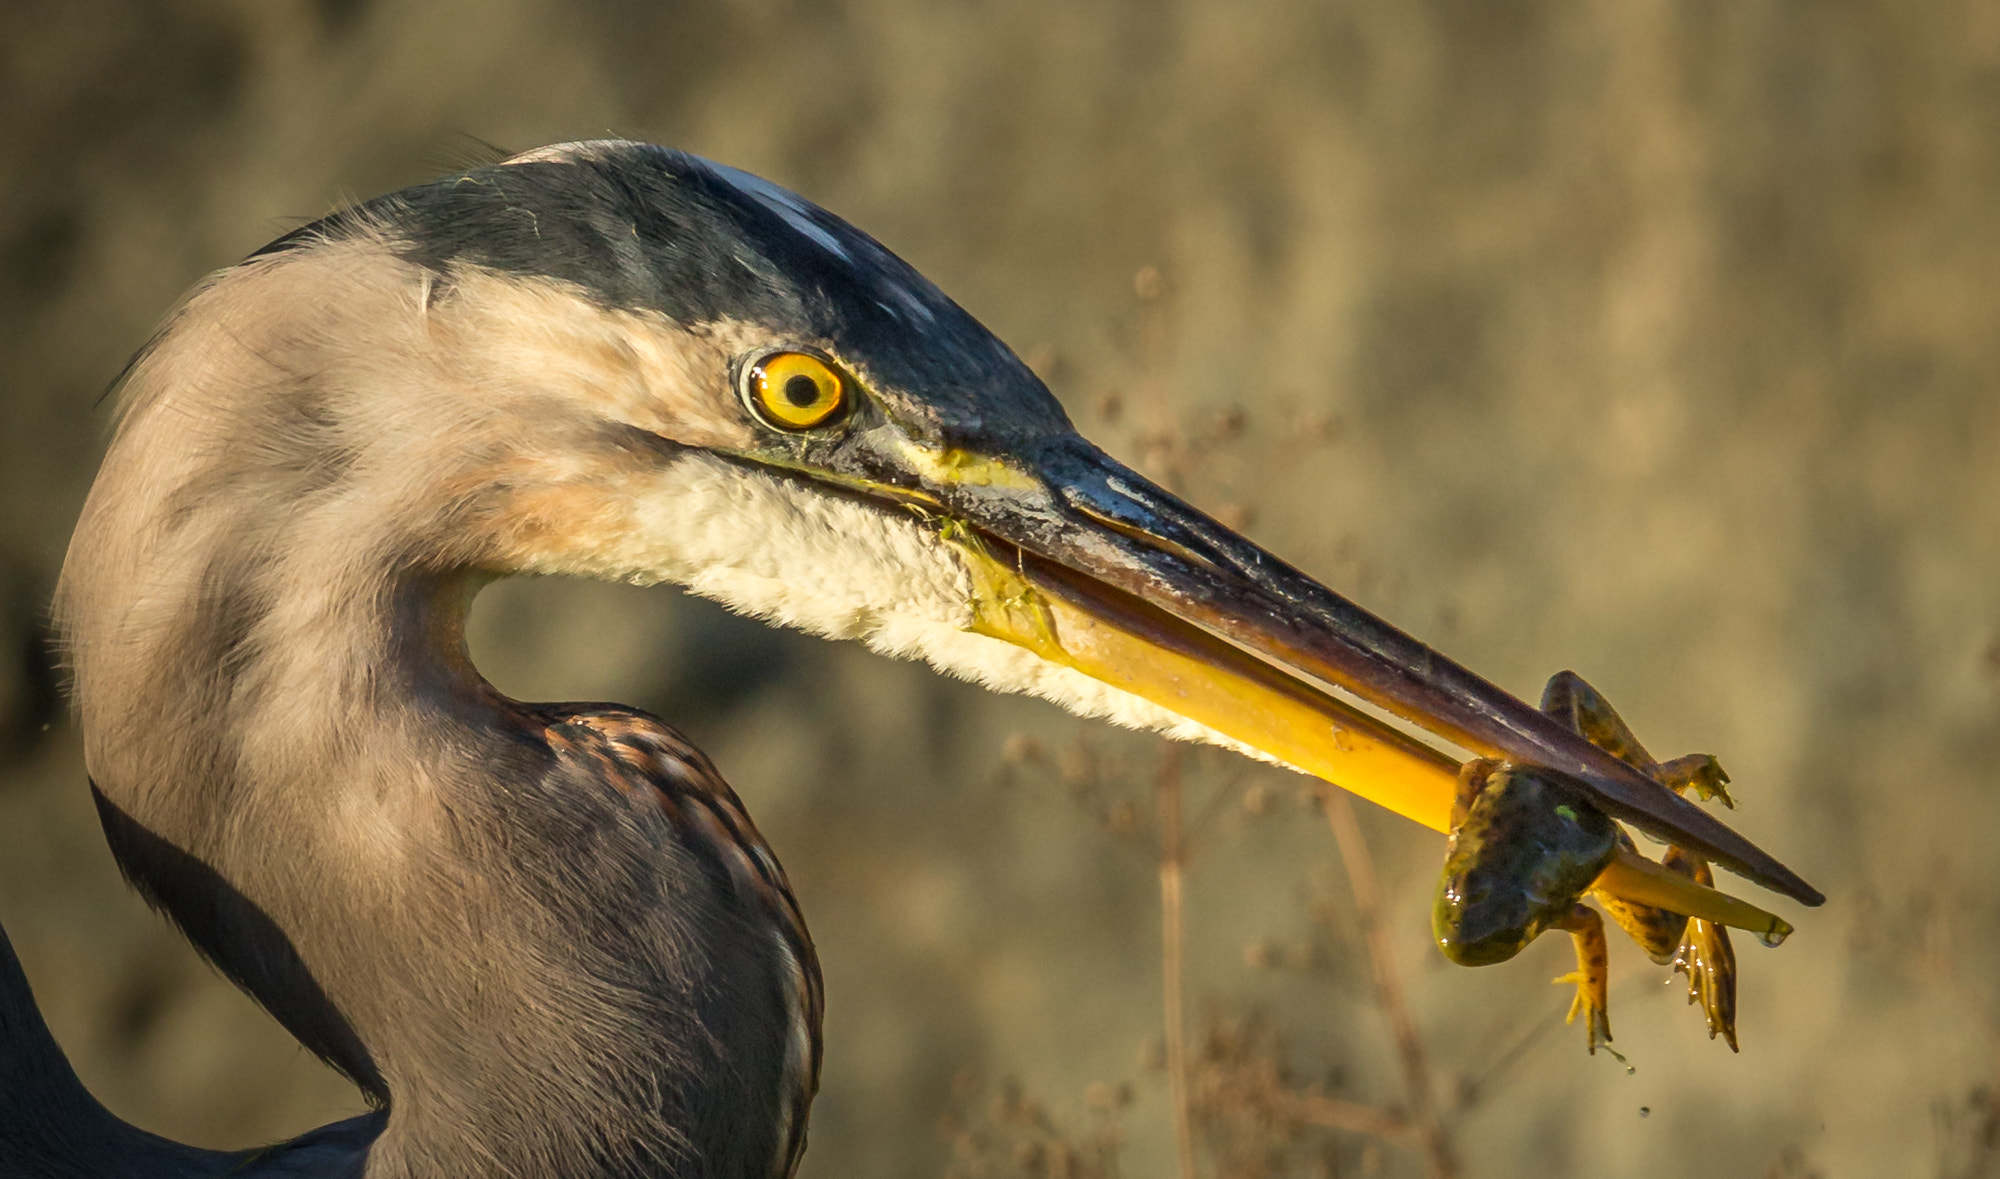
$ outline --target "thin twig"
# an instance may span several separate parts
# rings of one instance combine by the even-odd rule
[[[1456,1174],[1455,1162],[1433,1104],[1429,1076],[1421,1041],[1405,1000],[1393,957],[1393,949],[1382,920],[1378,882],[1371,855],[1346,792],[1328,784],[1319,791],[1328,821],[1341,851],[1355,905],[1357,917],[1368,947],[1379,1001],[1395,1041],[1403,1071],[1412,1119],[1427,1154],[1431,1179],[1447,1179]]]
[[[1186,1046],[1183,980],[1184,960],[1182,904],[1185,849],[1182,826],[1181,750],[1170,746],[1163,760],[1157,786],[1160,832],[1159,864],[1162,912],[1165,1051],[1174,1116],[1176,1149],[1181,1179],[1196,1179]]]
[[[1340,1130],[1407,1142],[1420,1137],[1407,1119],[1397,1113],[1314,1093],[1294,1093],[1285,1098],[1286,1112],[1299,1122]]]

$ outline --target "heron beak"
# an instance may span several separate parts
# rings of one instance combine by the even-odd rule
[[[926,451],[920,463],[900,462],[946,510],[946,537],[961,548],[976,585],[971,630],[1013,643],[1154,703],[1281,762],[1354,792],[1436,830],[1447,831],[1461,754],[1445,752],[1387,719],[1392,717],[1476,755],[1551,768],[1574,778],[1607,813],[1811,906],[1824,897],[1784,865],[1705,812],[1540,712],[1279,560],[1074,436],[1047,439],[1038,450],[993,458]],[[1701,913],[1690,907],[1695,893],[1629,863],[1613,872],[1632,891],[1676,894],[1676,910],[1768,932],[1776,919],[1739,901],[1733,915],[1717,902]]]

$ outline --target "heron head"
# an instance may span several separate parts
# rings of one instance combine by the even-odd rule
[[[1818,894],[1735,832],[1484,680],[1345,600],[1085,442],[1038,377],[966,312],[876,241],[797,195],[740,172],[660,147],[606,140],[547,148],[366,203],[273,243],[248,269],[358,248],[395,261],[405,356],[427,373],[424,411],[448,401],[427,445],[391,459],[452,517],[454,542],[428,559],[478,569],[677,582],[747,613],[833,637],[849,637],[997,688],[1041,694],[1081,713],[1222,744],[1304,769],[1440,828],[1449,811],[1456,760],[1398,726],[1403,721],[1473,752],[1550,766],[1581,782],[1603,809],[1801,899]]]

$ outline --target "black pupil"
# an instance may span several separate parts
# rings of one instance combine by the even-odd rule
[[[804,374],[796,374],[787,379],[783,387],[784,396],[793,406],[804,409],[815,405],[820,399],[819,385],[809,376]]]

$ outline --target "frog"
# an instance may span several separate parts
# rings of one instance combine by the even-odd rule
[[[1571,935],[1578,968],[1553,981],[1576,988],[1567,1022],[1583,1021],[1589,1054],[1612,1043],[1608,1011],[1608,946],[1600,914],[1583,900],[1588,895],[1656,962],[1688,977],[1690,1003],[1701,1006],[1711,1039],[1721,1036],[1734,1053],[1738,1048],[1735,1020],[1735,957],[1725,928],[1718,924],[1625,900],[1593,888],[1593,883],[1621,850],[1637,852],[1630,834],[1595,805],[1581,784],[1554,769],[1479,757],[1465,763],[1458,776],[1445,863],[1437,888],[1432,912],[1434,938],[1448,960],[1473,967],[1506,961],[1551,928]],[[1674,792],[1733,807],[1728,776],[1713,755],[1697,754],[1655,762],[1603,695],[1574,672],[1562,671],[1548,680],[1540,708],[1588,740]],[[1668,846],[1661,864],[1706,886],[1713,883],[1707,862],[1682,847]]]

